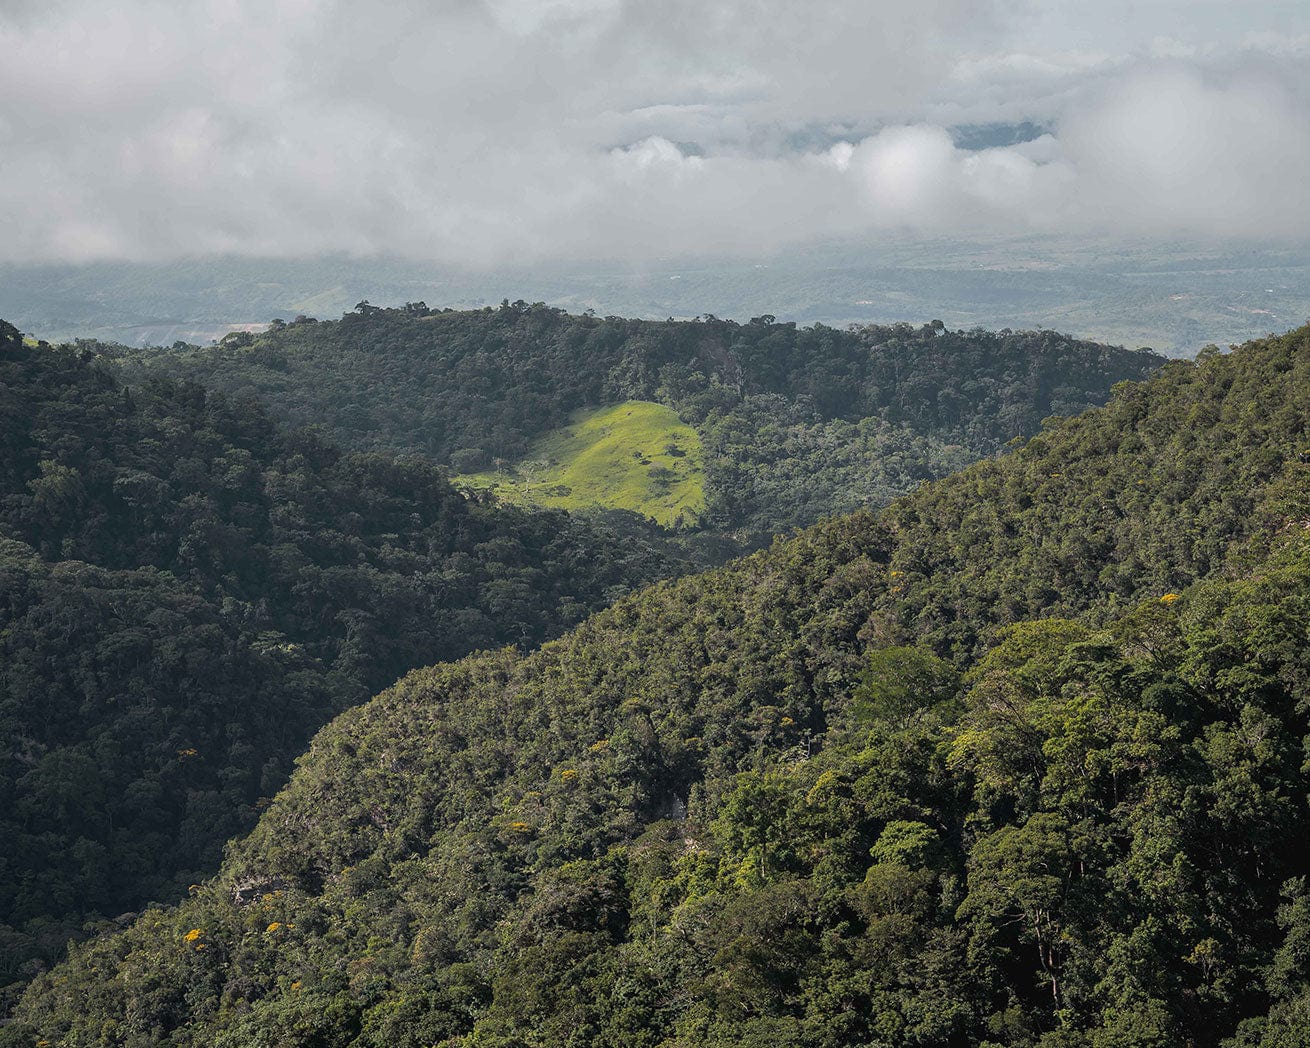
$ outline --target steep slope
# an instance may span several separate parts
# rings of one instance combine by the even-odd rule
[[[623,601],[527,658],[506,651],[417,672],[324,730],[252,835],[232,848],[222,874],[177,909],[150,911],[126,932],[88,945],[30,989],[9,1036],[69,1044],[666,1045],[1216,1045],[1240,1026],[1244,1044],[1293,1045],[1306,1004],[1304,873],[1310,829],[1302,749],[1310,703],[1308,652],[1310,328],[1122,388],[1108,407],[1054,427],[1011,454],[932,485],[884,512],[835,520],[722,570],[659,586]]]
[[[492,458],[520,461],[536,438],[567,426],[572,413],[634,400],[663,402],[701,432],[706,449],[708,511],[701,523],[716,529],[746,529],[763,536],[893,497],[1035,431],[1044,416],[1075,413],[1105,401],[1114,382],[1145,377],[1162,362],[1156,355],[1096,345],[1048,332],[946,331],[940,324],[877,326],[848,330],[780,324],[765,316],[743,325],[709,317],[691,322],[657,322],[569,315],[560,310],[521,303],[467,312],[430,310],[421,303],[390,311],[362,305],[338,321],[279,324],[264,334],[235,333],[213,347],[147,351],[109,350],[132,375],[159,373],[195,379],[212,388],[254,395],[294,422],[321,424],[342,444],[359,449],[417,450],[466,473],[485,469]]]
[[[346,453],[306,435],[280,432],[263,410],[170,381],[128,387],[84,353],[25,345],[15,330],[0,323],[0,746],[0,987],[20,977],[34,956],[54,956],[88,919],[120,914],[215,870],[225,839],[252,826],[260,799],[276,792],[311,734],[340,710],[366,698],[410,668],[505,643],[537,644],[632,588],[690,566],[667,536],[633,517],[583,520],[485,505],[452,489],[442,471],[420,460]]]

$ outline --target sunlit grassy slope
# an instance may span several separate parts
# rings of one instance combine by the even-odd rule
[[[681,421],[670,407],[650,402],[630,401],[614,406],[579,412],[565,428],[553,431],[534,444],[530,453],[520,462],[504,469],[457,477],[457,483],[495,491],[498,496],[517,503],[572,510],[599,507],[636,511],[663,525],[692,524],[704,510],[705,500],[701,443],[696,431]]]

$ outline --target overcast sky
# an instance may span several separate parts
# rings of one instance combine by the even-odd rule
[[[1310,3],[1269,0],[877,0],[431,0],[408,2],[301,0],[0,0],[0,261],[151,259],[224,253],[302,257],[326,252],[391,253],[485,265],[585,257],[631,259],[771,251],[820,238],[1003,232],[1305,240],[1310,226]],[[983,149],[960,129],[1029,122],[1047,132],[1017,144]]]

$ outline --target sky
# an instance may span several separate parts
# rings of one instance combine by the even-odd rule
[[[324,254],[393,255],[480,267],[577,259],[644,260],[716,255],[752,257],[834,239],[1038,234],[1068,237],[1186,237],[1271,243],[1310,239],[1310,3],[1273,0],[878,0],[355,0],[0,0],[0,262],[153,261],[213,255],[301,258]]]

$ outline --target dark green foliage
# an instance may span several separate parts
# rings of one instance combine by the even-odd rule
[[[1310,555],[1305,457],[1310,416],[1310,328],[1121,389],[1110,407],[1053,428],[1014,453],[935,484],[885,511],[833,520],[739,563],[631,596],[528,657],[506,650],[416,672],[324,729],[252,834],[231,848],[221,874],[176,909],[152,909],[125,931],[86,944],[29,989],[9,1036],[70,1045],[426,1044],[481,1046],[963,1046],[1045,1048],[1304,1044],[1308,991],[1304,873],[1310,866],[1305,740],[1310,731]]]
[[[959,677],[953,666],[930,651],[915,647],[890,647],[875,650],[871,655],[853,695],[856,715],[864,719],[891,722],[904,721],[920,710],[933,708],[951,700],[958,689]]]
[[[706,518],[710,526],[743,528],[756,533],[771,533],[806,525],[828,516],[865,507],[879,507],[923,482],[949,473],[996,449],[991,439],[969,446],[945,442],[933,433],[924,436],[910,424],[894,425],[877,418],[823,420],[802,404],[773,394],[745,397],[696,419],[703,436],[708,504]]]
[[[583,520],[490,506],[454,491],[441,471],[419,459],[342,452],[314,437],[279,431],[261,408],[166,379],[132,387],[79,351],[25,346],[17,332],[3,324],[0,333],[0,747],[0,987],[17,979],[33,956],[53,956],[89,919],[118,915],[153,898],[169,898],[216,867],[224,840],[252,825],[260,798],[275,794],[311,734],[338,711],[367,697],[409,669],[490,646],[537,643],[636,586],[687,568],[668,537],[631,515]]]
[[[135,351],[102,346],[133,375],[164,374],[195,379],[214,389],[257,396],[294,423],[323,425],[339,443],[352,448],[418,451],[461,470],[482,470],[491,459],[521,460],[533,438],[565,424],[574,410],[636,399],[667,402],[703,433],[711,528],[748,530],[765,543],[773,533],[867,505],[878,505],[1036,430],[1042,418],[1102,404],[1115,381],[1144,378],[1162,363],[1158,356],[1082,342],[1050,332],[952,332],[933,325],[868,326],[847,331],[757,319],[745,325],[706,317],[693,322],[656,322],[569,315],[561,310],[521,302],[473,312],[431,311],[421,304],[385,310],[364,304],[334,323],[303,320],[259,334],[233,333],[211,348]]]

